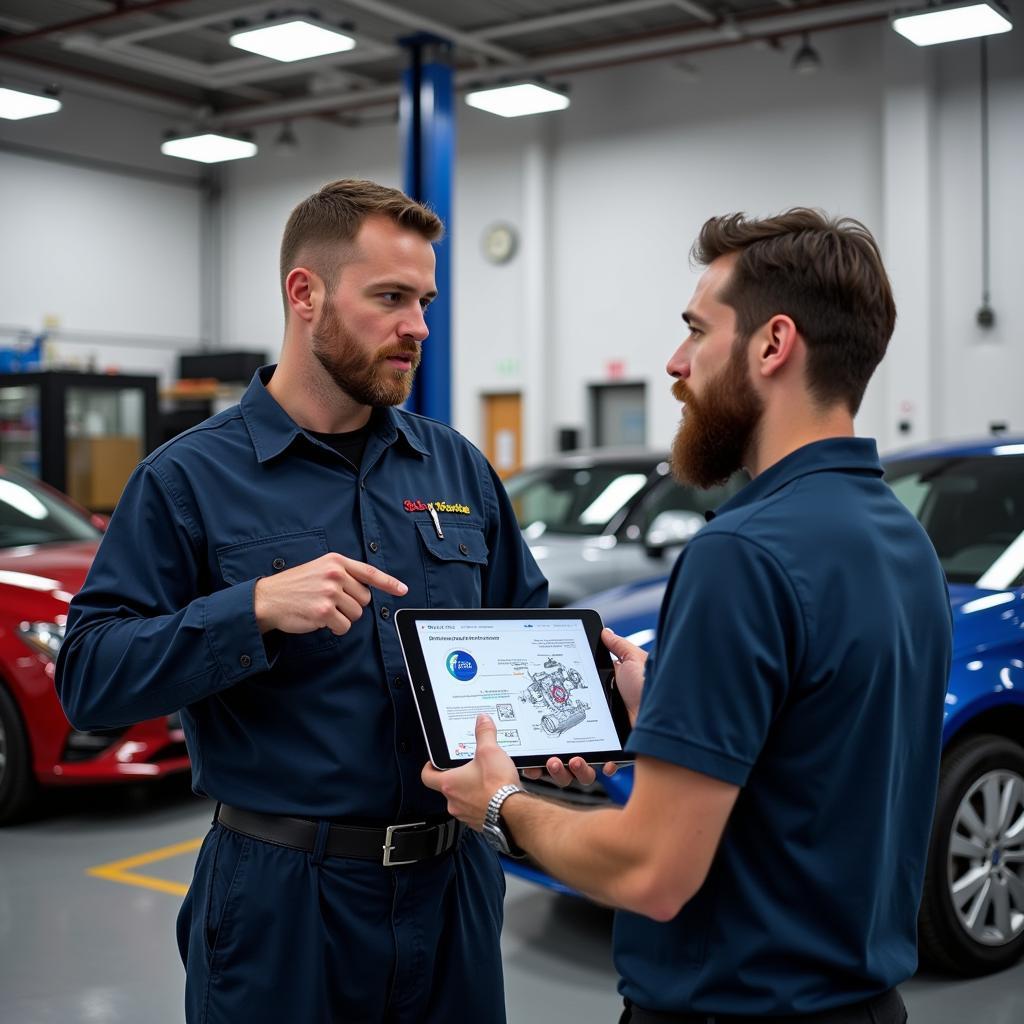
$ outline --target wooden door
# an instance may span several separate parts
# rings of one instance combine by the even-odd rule
[[[506,478],[521,468],[522,460],[521,394],[517,393],[483,395],[484,409],[484,453],[501,478]]]

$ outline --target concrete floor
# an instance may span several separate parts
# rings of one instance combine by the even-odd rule
[[[176,781],[145,792],[133,789],[64,793],[47,798],[33,821],[0,831],[0,1022],[17,1024],[182,1024],[183,976],[174,940],[174,920],[181,897],[175,893],[188,883],[199,837],[205,833],[212,806],[191,796],[186,785]],[[620,1006],[610,954],[611,914],[579,901],[556,896],[510,878],[503,943],[509,1024],[597,1024],[617,1021]],[[917,976],[902,989],[913,1024],[1021,1024],[1024,1020],[1024,964],[997,976],[970,981]],[[152,888],[87,874],[87,869],[152,852],[164,852],[146,863],[124,864],[107,872],[157,880]]]

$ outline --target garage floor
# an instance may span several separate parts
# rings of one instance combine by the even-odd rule
[[[183,977],[174,940],[174,918],[212,807],[194,798],[177,780],[152,791],[125,790],[67,793],[48,798],[37,820],[0,831],[0,1021],[11,1024],[181,1024]],[[609,949],[611,914],[575,900],[546,893],[515,879],[509,880],[503,945],[510,1024],[617,1022],[619,1003]],[[1024,969],[1023,965],[1000,975],[970,982],[917,976],[902,990],[914,1024],[1020,1024],[1024,1019]],[[106,865],[97,876],[86,872]]]

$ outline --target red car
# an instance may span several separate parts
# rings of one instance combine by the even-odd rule
[[[101,537],[104,518],[91,515],[48,486],[13,469],[0,467],[0,824],[13,820],[28,807],[37,786],[137,781],[188,770],[189,762],[178,716],[150,720],[128,728],[81,732],[70,727],[58,702],[54,687],[54,660],[64,633],[68,604],[83,583]]]

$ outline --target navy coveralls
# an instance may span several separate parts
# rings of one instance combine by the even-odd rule
[[[510,502],[483,455],[445,424],[390,408],[375,409],[360,469],[297,426],[264,388],[274,368],[261,369],[239,403],[163,446],[141,463],[125,488],[86,582],[72,603],[57,667],[57,688],[68,718],[79,729],[112,728],[181,709],[196,791],[243,810],[363,825],[442,820],[445,800],[419,782],[427,756],[392,617],[399,607],[544,607],[547,585],[524,544]],[[187,971],[186,1003],[189,1022],[355,1022],[505,1021],[499,943],[504,883],[498,860],[475,833],[468,831],[454,853],[400,868],[307,853],[254,840],[215,824],[203,845],[177,927]],[[409,585],[402,599],[375,590],[362,618],[341,638],[324,629],[302,635],[259,634],[252,605],[256,579],[312,560],[335,551],[374,565]],[[438,505],[442,538],[424,506]]]
[[[614,944],[622,994],[644,1010],[787,1019],[854,1004],[881,994],[911,976],[916,966],[916,924],[936,789],[945,694],[951,657],[951,617],[943,573],[928,535],[885,483],[873,440],[839,437],[808,444],[774,464],[733,497],[685,548],[670,578],[659,617],[657,652],[648,662],[644,694],[627,749],[742,787],[704,885],[674,920],[662,924],[629,912],[617,914]]]

